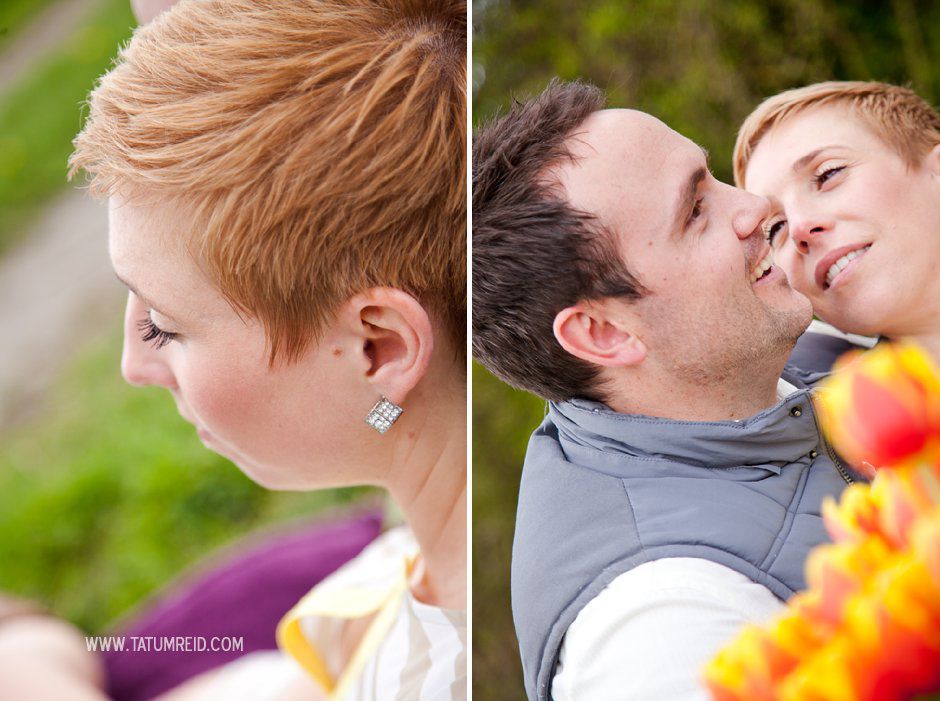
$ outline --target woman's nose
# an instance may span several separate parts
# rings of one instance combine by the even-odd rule
[[[798,211],[791,208],[787,213],[789,219],[788,223],[790,236],[798,252],[806,255],[814,245],[819,242],[819,236],[830,230],[832,226],[825,219],[813,213],[805,211]]]
[[[121,363],[122,377],[130,384],[136,386],[158,385],[172,390],[177,387],[175,378],[163,352],[142,340],[137,323],[147,315],[147,310],[136,298],[133,293],[129,291],[124,320],[124,339]]]

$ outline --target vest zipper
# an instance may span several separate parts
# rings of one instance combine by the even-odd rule
[[[824,446],[828,455],[836,469],[845,482],[849,485],[853,484],[854,480],[849,474],[842,464],[838,457],[826,440],[820,428],[815,406],[812,407],[814,422],[816,426],[820,441]],[[816,388],[809,391],[814,400],[817,393]]]
[[[826,448],[828,454],[834,465],[846,483],[850,484],[854,483],[854,479],[850,476],[841,463],[834,451],[825,440],[823,437],[822,441]]]

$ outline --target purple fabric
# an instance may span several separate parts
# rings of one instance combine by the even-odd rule
[[[278,621],[311,587],[357,554],[380,533],[381,515],[371,512],[366,515],[338,522],[319,523],[253,543],[236,555],[225,558],[205,571],[175,586],[144,612],[114,634],[125,636],[125,651],[104,653],[110,697],[116,701],[147,701],[192,677],[252,651],[276,648],[275,629]],[[244,637],[244,648],[239,651],[198,652],[130,651],[130,636],[189,636],[205,638],[208,644],[214,636]]]

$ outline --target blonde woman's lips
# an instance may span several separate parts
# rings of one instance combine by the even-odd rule
[[[843,270],[847,268],[851,262],[865,253],[871,245],[870,243],[858,243],[836,248],[829,252],[818,261],[815,271],[815,280],[818,287],[823,290],[827,290]]]

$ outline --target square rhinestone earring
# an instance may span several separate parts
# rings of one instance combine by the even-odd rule
[[[385,433],[400,416],[403,412],[403,408],[389,401],[383,396],[374,406],[365,418],[365,422],[381,434]]]

